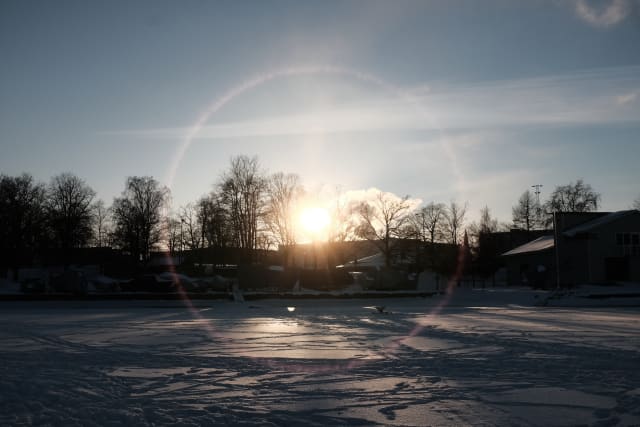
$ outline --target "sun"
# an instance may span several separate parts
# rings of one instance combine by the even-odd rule
[[[317,237],[317,235],[326,229],[330,221],[330,217],[328,212],[326,209],[317,207],[312,207],[310,208],[305,208],[300,215],[300,222],[304,231]]]

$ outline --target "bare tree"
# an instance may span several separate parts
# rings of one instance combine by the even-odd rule
[[[360,221],[356,229],[356,234],[372,243],[380,250],[384,257],[386,266],[390,267],[394,248],[393,241],[394,238],[402,237],[404,228],[411,212],[411,206],[408,196],[400,198],[390,193],[378,191],[373,200],[361,203],[358,210]]]
[[[633,209],[640,210],[640,194],[634,201],[632,207]]]
[[[230,225],[229,215],[218,194],[213,192],[208,195],[203,197],[198,201],[197,208],[197,216],[200,227],[202,243],[204,247],[214,247],[221,248],[230,246],[232,241],[233,235]]]
[[[471,249],[465,253],[463,258],[467,269],[470,265],[471,255],[475,255],[475,262],[472,264],[475,272],[480,273],[481,276],[486,277],[494,273],[500,264],[498,256],[501,248],[499,242],[492,234],[504,229],[504,225],[499,223],[497,218],[492,217],[490,209],[486,206],[480,210],[480,218],[478,223],[472,223],[465,232],[466,244],[464,242],[462,246]]]
[[[44,245],[46,236],[45,213],[46,191],[44,185],[34,182],[32,175],[25,174],[15,177],[0,175],[0,264],[17,271],[19,264],[32,260],[37,250]]]
[[[359,204],[354,202],[353,200],[349,200],[341,194],[339,189],[337,189],[334,203],[329,210],[329,223],[327,227],[327,242],[332,243],[346,242],[354,239],[357,237],[355,232],[357,224],[355,217],[358,215]]]
[[[463,206],[452,200],[446,211],[445,220],[445,225],[446,233],[449,237],[449,242],[457,245],[462,233],[466,214],[467,204]]]
[[[359,215],[358,210],[359,204],[356,202],[345,197],[340,188],[336,186],[334,197],[334,201],[328,209],[329,219],[326,230],[326,260],[328,270],[333,270],[339,264],[343,264],[354,255],[352,247],[345,246],[344,242],[355,240],[357,237],[355,233]],[[329,280],[333,280],[331,276]]]
[[[110,246],[111,224],[111,209],[106,207],[103,200],[99,200],[92,205],[93,227],[93,241],[95,246],[98,247]]]
[[[435,242],[440,239],[443,233],[443,223],[445,219],[446,208],[443,204],[431,202],[423,207],[409,217],[406,233],[407,235],[417,239],[421,242],[423,256],[428,257],[432,269],[435,265]],[[423,263],[426,261],[423,257]]]
[[[81,178],[69,173],[63,173],[52,178],[47,190],[47,213],[49,222],[54,238],[54,245],[59,247],[64,251],[74,248],[85,246],[90,240],[92,236],[92,221],[93,217],[92,204],[95,193]]]
[[[482,248],[483,242],[486,244],[487,236],[500,230],[500,225],[497,218],[492,217],[490,209],[486,206],[480,210],[480,217],[478,222],[473,222],[465,229],[466,236],[471,249],[479,258],[483,251],[486,252],[486,248]]]
[[[181,242],[182,237],[180,228],[181,226],[181,222],[179,218],[174,214],[168,216],[164,219],[166,236],[166,243],[170,254],[174,255],[182,249]]]
[[[273,250],[277,249],[277,242],[272,234],[263,232],[258,234],[256,245],[256,249],[263,250]]]
[[[537,229],[543,226],[542,209],[536,198],[531,191],[527,190],[520,196],[517,205],[512,208],[512,217],[514,228],[522,229],[529,231]]]
[[[203,242],[202,236],[201,223],[199,219],[197,206],[191,203],[181,207],[179,215],[182,229],[181,237],[185,241],[181,243],[188,249],[193,250],[203,247],[204,240]]]
[[[423,207],[412,215],[410,219],[411,233],[424,243],[434,243],[439,239],[443,232],[443,227],[446,216],[446,208],[444,204],[431,202],[429,204]]]
[[[587,212],[596,211],[599,205],[601,195],[593,190],[592,186],[584,183],[582,179],[578,179],[575,183],[570,183],[566,185],[557,186],[544,206],[546,216],[544,219],[545,226],[550,227],[553,223],[553,213],[558,212]]]
[[[600,194],[594,191],[591,185],[584,183],[581,178],[574,183],[570,183],[566,185],[558,186],[554,190],[546,204],[547,212],[588,212],[597,210],[601,198]]]
[[[114,236],[118,244],[132,255],[137,261],[147,261],[152,247],[160,241],[162,229],[162,211],[166,204],[170,194],[168,188],[161,186],[153,177],[129,177],[121,197],[114,199],[113,208],[113,217],[115,224]]]
[[[285,174],[280,172],[272,175],[268,178],[267,197],[267,203],[264,222],[267,230],[277,244],[285,246],[295,245],[296,241],[295,213],[298,207],[298,203],[304,192],[299,176],[295,174]]]
[[[471,247],[477,249],[482,235],[490,234],[498,231],[499,227],[499,224],[497,219],[491,216],[491,211],[487,205],[480,210],[480,218],[478,222],[474,222],[468,226],[466,230],[467,234],[467,239],[471,238]]]
[[[243,156],[232,157],[230,169],[223,175],[220,190],[221,199],[229,214],[236,246],[244,250],[246,260],[250,260],[258,242],[258,225],[264,210],[264,197],[267,186],[266,180],[260,168],[257,157]]]
[[[197,213],[197,219],[198,219],[201,236],[202,246],[205,247],[213,247],[212,240],[208,235],[208,228],[213,216],[213,203],[215,195],[213,192],[212,194],[203,196],[198,200],[196,205]]]
[[[485,205],[485,207],[481,209],[481,214],[479,224],[479,233],[484,234],[492,233],[498,231],[499,225],[497,219],[492,217],[489,207]]]

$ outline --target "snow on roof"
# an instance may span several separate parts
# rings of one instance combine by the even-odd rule
[[[374,267],[378,268],[385,265],[385,259],[382,253],[378,252],[376,254],[361,258],[356,261],[351,261],[345,264],[337,267],[339,268],[350,267]]]
[[[554,236],[543,236],[523,245],[517,247],[509,251],[502,254],[502,256],[507,256],[523,254],[537,252],[546,250],[554,247]]]
[[[621,211],[613,212],[585,223],[572,228],[562,233],[566,236],[570,237],[574,237],[575,235],[591,231],[592,230],[608,223],[615,221],[632,214],[639,213],[637,210],[627,210]]]

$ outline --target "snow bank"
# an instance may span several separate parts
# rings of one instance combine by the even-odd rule
[[[582,285],[572,289],[555,291],[542,301],[542,305],[562,307],[622,307],[626,306],[631,307],[640,307],[640,284],[634,283],[623,283],[603,286],[591,285]]]
[[[20,294],[22,293],[20,289],[20,284],[9,280],[0,278],[0,294],[7,294],[11,295]]]

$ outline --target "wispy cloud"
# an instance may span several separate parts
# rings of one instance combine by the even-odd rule
[[[527,79],[509,80],[446,88],[440,92],[434,90],[430,96],[423,99],[432,105],[428,108],[434,116],[434,122],[440,124],[445,128],[502,128],[518,126],[567,126],[637,122],[640,118],[640,111],[631,105],[623,105],[618,97],[622,93],[635,93],[637,86],[640,82],[640,67],[624,67],[588,71]],[[621,99],[629,104],[633,99]]]
[[[618,105],[624,105],[634,103],[638,98],[640,91],[633,91],[626,94],[617,96],[616,101]]]
[[[488,130],[521,127],[547,127],[626,123],[640,121],[640,111],[635,103],[640,85],[640,67],[624,67],[529,79],[509,80],[433,88],[426,95],[421,88],[406,98],[387,92],[362,92],[361,97],[346,103],[328,104],[318,108],[300,109],[299,105],[291,105],[291,112],[273,116],[266,115],[248,118],[237,116],[236,120],[216,123],[215,115],[192,136],[197,139],[226,139],[364,132],[432,131],[478,129]],[[138,137],[179,139],[193,130],[189,127],[126,130],[106,133]],[[285,99],[279,98],[280,103],[286,103]]]
[[[587,0],[577,0],[575,3],[575,9],[578,16],[584,21],[593,26],[601,28],[605,28],[613,26],[624,20],[631,13],[632,5],[630,0],[612,0],[608,2],[603,6],[599,5],[595,5],[591,2]]]

